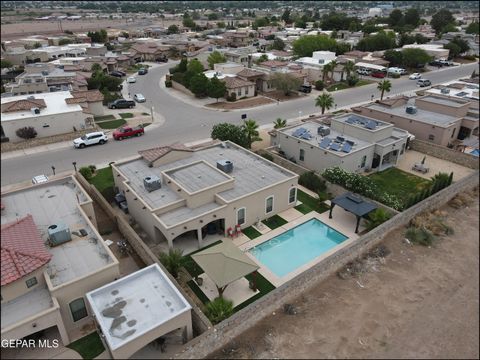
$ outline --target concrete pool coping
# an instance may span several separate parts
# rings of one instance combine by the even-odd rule
[[[299,218],[269,232],[266,234],[238,246],[240,249],[255,262],[260,266],[258,272],[276,287],[280,286],[327,258],[337,251],[350,244],[359,238],[358,234],[354,234],[355,221],[354,223],[355,216],[349,213],[343,211],[335,215],[333,219],[328,219],[328,211],[321,214],[315,212],[311,212]],[[248,250],[273,238],[291,229],[303,224],[312,219],[316,219],[338,232],[347,237],[347,239],[329,250],[282,277],[279,277],[275,274],[249,252]],[[351,228],[347,228],[345,222],[349,224]],[[347,214],[351,215],[351,219]]]

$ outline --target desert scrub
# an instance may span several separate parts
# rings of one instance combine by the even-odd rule
[[[431,246],[433,242],[436,238],[433,234],[433,233],[426,229],[422,227],[423,228],[419,228],[412,226],[410,226],[407,230],[405,235],[407,239],[414,243],[425,246]]]

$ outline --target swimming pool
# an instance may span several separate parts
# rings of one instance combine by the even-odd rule
[[[269,240],[250,249],[249,252],[252,255],[278,277],[282,277],[314,259],[348,239],[348,237],[335,230],[317,219],[314,218]]]

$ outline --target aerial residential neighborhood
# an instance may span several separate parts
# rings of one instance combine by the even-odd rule
[[[479,358],[479,41],[480,37],[478,2],[348,1],[123,1],[1,1],[1,357],[6,359],[345,358]]]

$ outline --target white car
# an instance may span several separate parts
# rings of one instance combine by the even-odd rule
[[[139,103],[145,102],[146,101],[145,97],[141,94],[135,94],[134,96],[134,100],[138,102]]]
[[[136,83],[136,78],[133,76],[127,78],[127,83]]]
[[[83,136],[79,138],[76,138],[73,142],[74,147],[77,148],[84,148],[87,146],[98,144],[102,145],[106,143],[108,139],[107,135],[103,132],[91,132],[93,133],[88,133]]]
[[[422,75],[419,73],[412,73],[409,77],[410,80],[417,80],[422,78]]]

